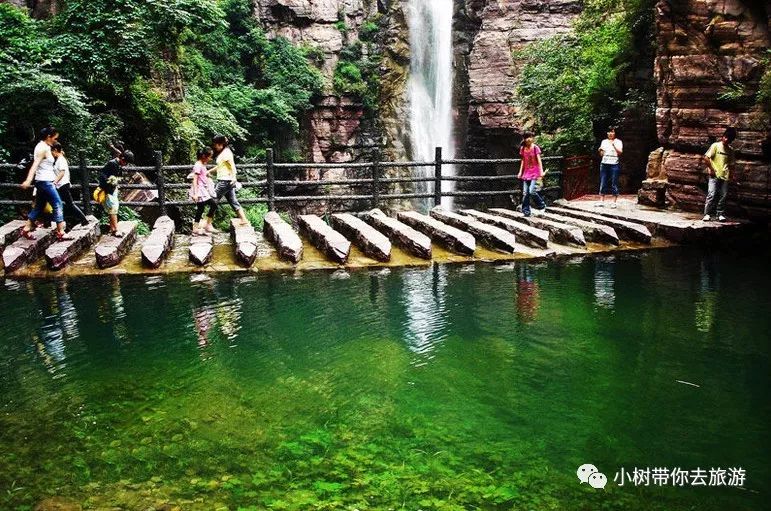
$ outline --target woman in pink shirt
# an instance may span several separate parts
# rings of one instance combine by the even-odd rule
[[[537,192],[537,182],[544,174],[541,158],[541,148],[534,143],[534,134],[530,132],[526,132],[523,137],[519,152],[521,159],[521,163],[518,178],[522,180],[523,184],[523,192],[522,213],[526,216],[531,216],[530,201],[531,195],[536,204],[536,209],[545,209],[545,204],[543,199]]]

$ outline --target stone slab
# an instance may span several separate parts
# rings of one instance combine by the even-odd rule
[[[536,212],[534,211],[531,216],[525,216],[523,213],[503,208],[492,208],[490,211],[495,214],[544,230],[548,232],[550,240],[557,243],[574,245],[579,246],[585,246],[586,242],[582,230],[574,226],[558,223],[548,219],[538,217]]]
[[[336,213],[331,216],[331,226],[350,240],[366,255],[380,261],[389,261],[391,257],[391,242],[386,236],[362,220],[349,213]]]
[[[231,220],[231,227],[230,232],[234,243],[234,247],[237,259],[243,264],[249,267],[253,264],[257,256],[258,240],[254,227],[250,224],[243,224],[240,219],[235,218]]]
[[[580,228],[583,232],[585,239],[590,242],[617,245],[619,244],[619,239],[617,234],[612,227],[589,221],[544,211],[538,213],[538,216],[547,219],[564,224],[573,225]]]
[[[20,238],[22,229],[26,223],[24,220],[13,220],[1,226],[0,227],[0,249],[2,249]]]
[[[68,232],[62,241],[56,241],[49,246],[45,252],[46,263],[49,269],[54,270],[60,270],[84,253],[89,247],[95,243],[99,236],[100,232],[99,221],[93,216],[89,216],[87,225],[78,225]]]
[[[188,255],[191,262],[199,266],[203,266],[209,263],[212,259],[214,242],[212,233],[206,233],[204,234],[194,234],[190,236]]]
[[[351,248],[351,243],[340,233],[328,225],[319,217],[315,215],[302,215],[298,217],[298,223],[301,229],[306,235],[314,246],[323,252],[332,261],[342,264],[348,260]]]
[[[175,223],[169,216],[161,216],[155,221],[152,231],[142,245],[141,254],[142,263],[151,268],[158,268],[174,246]]]
[[[546,211],[610,226],[615,230],[620,239],[645,243],[650,243],[652,236],[651,231],[645,225],[612,218],[603,214],[588,211],[577,208],[569,207],[549,206]]]
[[[431,239],[424,234],[401,222],[395,218],[388,216],[379,209],[374,209],[362,214],[363,219],[388,236],[391,242],[408,252],[423,259],[432,259],[432,252]]]
[[[121,237],[116,237],[108,234],[102,237],[95,248],[95,257],[97,266],[102,269],[112,267],[119,264],[132,248],[136,240],[138,222],[134,221],[120,221],[118,224],[118,231],[124,235]]]
[[[55,228],[38,228],[33,233],[35,239],[31,240],[21,237],[3,249],[3,261],[5,273],[11,273],[39,258],[44,252],[55,240]]]
[[[423,233],[439,244],[457,253],[465,255],[473,255],[476,249],[476,241],[473,235],[429,216],[418,213],[414,211],[405,211],[397,213],[398,220]]]
[[[549,241],[549,233],[545,230],[536,228],[529,225],[518,222],[511,219],[472,209],[464,209],[462,213],[475,218],[481,222],[490,224],[506,230],[516,235],[520,245],[526,245],[531,247],[544,249],[548,247]]]
[[[481,222],[472,216],[463,215],[446,210],[439,205],[431,210],[431,216],[436,219],[458,228],[469,232],[486,247],[496,250],[512,253],[516,251],[516,236],[512,233],[499,227],[489,224]]]
[[[278,253],[280,258],[297,263],[302,259],[303,251],[303,246],[302,241],[291,225],[284,221],[278,213],[271,211],[266,214],[264,218],[264,223],[263,232],[266,238],[275,244]]]

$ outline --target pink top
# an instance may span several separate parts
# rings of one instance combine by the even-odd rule
[[[207,170],[205,165],[199,161],[197,161],[193,168],[192,176],[197,185],[198,198],[198,202],[203,202],[208,200],[214,196],[212,189],[211,181],[207,175]],[[190,197],[193,198],[193,187],[191,186],[189,193]]]
[[[523,161],[522,180],[531,180],[538,179],[540,175],[540,168],[538,162],[538,157],[541,153],[540,147],[534,144],[530,148],[522,147],[520,150],[520,155]]]

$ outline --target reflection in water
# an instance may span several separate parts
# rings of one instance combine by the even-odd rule
[[[406,273],[402,282],[404,287],[403,302],[405,307],[407,332],[406,340],[410,350],[429,359],[431,353],[439,342],[443,340],[443,330],[447,323],[446,308],[447,265],[434,265],[432,271],[420,270]],[[422,361],[419,365],[426,363]]]
[[[698,331],[706,333],[712,330],[715,322],[715,317],[719,284],[719,278],[718,265],[714,256],[706,256],[701,260],[700,267],[700,281],[698,298],[695,304],[695,325]]]
[[[538,281],[537,281],[535,268],[526,262],[517,265],[516,299],[517,311],[517,315],[519,322],[524,324],[533,322],[537,317],[539,307],[540,291]]]
[[[68,289],[66,281],[60,281],[55,289],[51,287],[42,287],[40,291],[32,291],[41,312],[43,321],[40,327],[39,335],[33,335],[32,339],[37,351],[48,371],[52,373],[62,370],[65,366],[64,362],[66,357],[65,348],[66,343],[79,337],[77,313]]]
[[[613,311],[615,307],[615,291],[614,287],[615,281],[615,261],[613,257],[601,258],[597,257],[594,262],[594,302],[596,307],[606,309]]]

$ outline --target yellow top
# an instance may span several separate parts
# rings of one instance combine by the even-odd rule
[[[217,180],[232,181],[236,181],[236,168],[233,154],[229,147],[225,147],[219,154],[216,159],[216,174]]]
[[[715,174],[718,179],[728,180],[729,176],[729,169],[733,162],[734,152],[733,148],[724,146],[722,142],[716,142],[711,145],[705,156],[710,159],[715,170]]]

